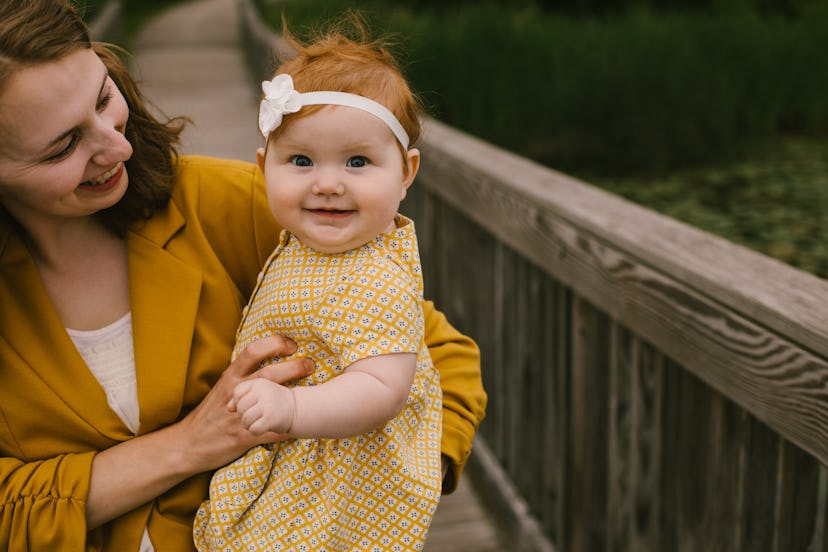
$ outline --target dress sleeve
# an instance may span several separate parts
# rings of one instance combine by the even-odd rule
[[[423,307],[425,318],[425,340],[435,366],[439,372],[443,394],[443,427],[441,453],[451,459],[451,464],[443,486],[443,493],[451,493],[456,487],[461,473],[471,451],[472,443],[476,429],[485,416],[487,397],[482,385],[479,349],[472,339],[460,333],[450,325],[443,314],[435,309],[432,301],[423,301]]]
[[[330,289],[315,310],[313,320],[314,331],[342,360],[345,366],[365,358],[392,353],[417,353],[423,338],[423,319],[419,299],[413,290],[411,279],[395,263],[378,260],[361,265],[359,271],[348,275]]]
[[[13,458],[0,458],[0,496],[2,512],[0,516],[0,549],[20,551],[39,550],[85,550],[87,537],[85,504],[94,452],[78,454],[67,454],[46,460],[26,463]]]

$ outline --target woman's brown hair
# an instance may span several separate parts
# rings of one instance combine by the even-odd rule
[[[124,134],[133,147],[133,155],[126,163],[130,183],[123,198],[115,205],[98,213],[108,230],[122,237],[136,221],[150,218],[157,209],[168,202],[175,177],[176,149],[185,120],[177,117],[162,123],[150,113],[136,83],[117,54],[117,47],[91,41],[87,27],[71,3],[64,0],[1,0],[0,5],[0,95],[16,71],[26,67],[56,61],[81,48],[92,48],[104,63],[113,81],[123,95],[129,108],[129,117]]]

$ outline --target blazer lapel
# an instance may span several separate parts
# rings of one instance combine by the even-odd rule
[[[141,415],[139,433],[146,433],[177,419],[183,402],[191,347],[203,280],[202,274],[176,258],[164,249],[168,240],[185,224],[185,220],[171,200],[167,211],[157,215],[143,227],[128,235],[129,272],[138,394]]]
[[[49,297],[36,266],[24,243],[12,229],[10,221],[0,213],[0,296],[2,300],[2,312],[0,316],[0,333],[22,360],[21,369],[33,370],[54,392],[59,399],[97,432],[112,440],[123,440],[132,435],[108,404],[104,391],[81,357],[67,333]]]

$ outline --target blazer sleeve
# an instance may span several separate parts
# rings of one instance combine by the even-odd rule
[[[472,339],[460,333],[449,324],[445,316],[434,308],[432,301],[423,301],[423,308],[425,323],[425,340],[434,364],[439,373],[443,395],[443,426],[441,452],[451,460],[449,470],[443,483],[443,494],[455,491],[460,476],[471,451],[474,435],[479,424],[484,418],[487,399],[482,383],[480,367],[480,355],[478,347]]]
[[[87,537],[85,503],[94,452],[63,455],[46,460],[26,463],[13,458],[0,458],[0,549],[20,551],[39,550],[85,550]]]

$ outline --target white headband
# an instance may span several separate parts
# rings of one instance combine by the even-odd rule
[[[390,128],[405,150],[409,149],[409,137],[400,123],[393,113],[384,106],[375,101],[360,95],[333,91],[324,91],[300,93],[294,89],[292,78],[286,74],[280,74],[270,81],[263,81],[262,88],[265,96],[260,105],[259,118],[259,128],[266,140],[271,132],[280,126],[284,114],[297,112],[303,107],[309,105],[338,105],[356,108],[372,114],[381,120]]]

